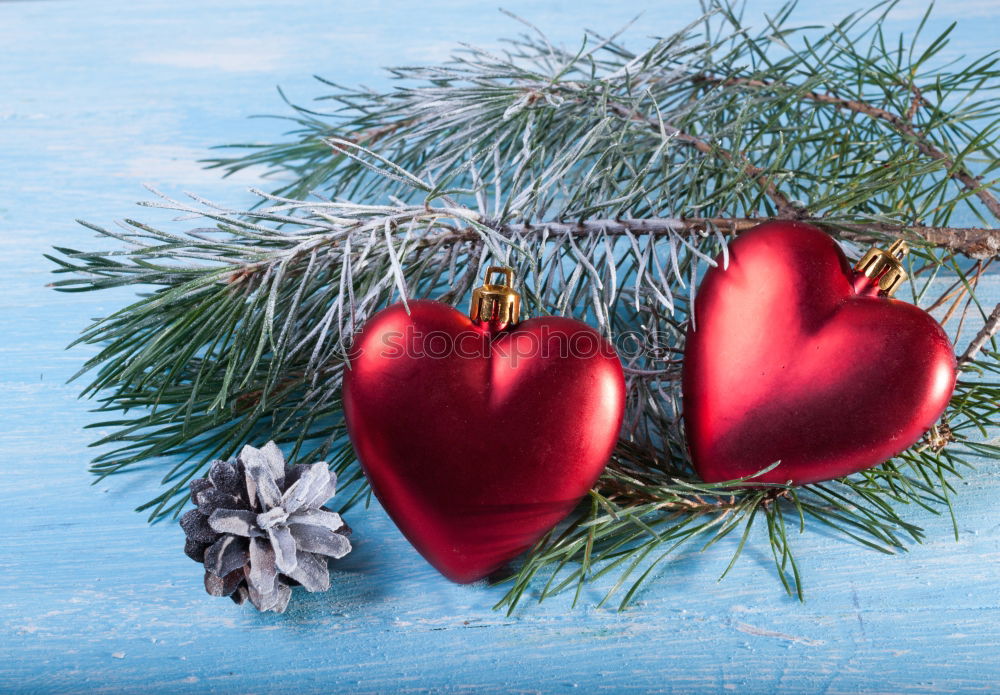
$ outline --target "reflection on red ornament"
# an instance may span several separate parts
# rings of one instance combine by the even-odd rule
[[[914,305],[888,297],[905,276],[897,257],[905,253],[905,245],[894,245],[890,253],[873,250],[853,269],[837,244],[823,231],[802,222],[772,221],[744,233],[729,245],[729,266],[709,269],[696,295],[695,319],[688,331],[683,370],[684,415],[690,451],[698,474],[709,483],[750,476],[777,462],[777,466],[753,481],[803,484],[836,478],[879,464],[914,444],[940,418],[954,389],[956,362],[950,341],[935,319]]]
[[[422,300],[392,306],[371,317],[354,341],[344,379],[343,400],[349,435],[374,492],[401,531],[432,565],[453,581],[470,582],[486,576],[523,551],[571,511],[599,477],[617,440],[624,406],[624,381],[621,365],[612,347],[587,324],[563,317],[533,318],[517,324],[518,302],[508,274],[506,284],[486,285],[475,293],[471,318],[440,302]]]

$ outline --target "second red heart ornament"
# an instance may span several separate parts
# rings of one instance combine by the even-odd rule
[[[540,317],[517,323],[519,297],[512,291],[510,270],[491,268],[486,273],[505,273],[506,283],[485,285],[474,293],[470,317],[441,302],[422,300],[391,306],[372,317],[353,341],[343,385],[343,405],[349,436],[376,497],[405,536],[436,569],[455,582],[469,582],[486,576],[529,547],[570,512],[600,476],[617,440],[624,407],[624,380],[621,365],[611,345],[585,323],[562,317]]]
[[[695,321],[688,331],[683,369],[684,415],[690,453],[701,478],[712,483],[746,477],[779,464],[753,481],[804,484],[844,476],[881,463],[914,444],[940,418],[954,389],[956,362],[948,337],[934,318],[916,306],[889,297],[906,276],[899,259],[907,250],[900,241],[887,252],[874,248],[852,269],[840,247],[825,232],[803,222],[773,221],[741,234],[729,247],[728,266],[709,269],[699,289],[695,305]]]

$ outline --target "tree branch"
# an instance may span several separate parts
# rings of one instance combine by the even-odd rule
[[[941,163],[949,170],[949,176],[959,182],[968,191],[974,193],[996,218],[1000,220],[1000,200],[975,176],[965,167],[927,140],[926,136],[915,129],[908,120],[886,110],[861,101],[849,99],[830,94],[814,92],[801,93],[802,98],[858,113],[889,123],[897,131],[911,139],[921,153]],[[706,75],[700,75],[695,80],[726,86],[742,86],[763,89],[782,89],[797,90],[795,85],[744,78],[718,78]],[[915,115],[918,104],[923,102],[923,97],[915,85],[911,88],[914,93],[914,100],[908,112],[908,117]]]
[[[958,361],[958,366],[961,367],[973,361],[979,352],[986,344],[991,339],[1000,331],[1000,302],[994,308],[983,327],[970,343],[967,348]]]
[[[524,234],[546,230],[550,233],[572,234],[577,233],[604,233],[610,236],[632,234],[657,236],[681,232],[705,232],[715,229],[728,234],[738,234],[766,221],[758,218],[653,218],[649,219],[599,219],[576,222],[550,221],[533,224],[521,223],[503,225],[497,228],[499,232]],[[926,242],[938,247],[949,249],[972,258],[989,258],[1000,255],[1000,229],[941,227],[917,225],[896,225],[885,223],[846,223],[809,220],[813,224],[835,230],[843,237],[860,242],[875,242],[886,236],[897,236]]]
[[[609,102],[608,107],[611,111],[624,118],[642,123],[658,133],[663,132],[681,142],[691,146],[705,155],[718,157],[728,162],[736,164],[744,174],[757,181],[767,195],[774,203],[781,218],[794,219],[802,217],[800,210],[794,206],[784,194],[779,191],[766,170],[747,161],[744,155],[740,155],[740,162],[736,162],[736,156],[727,150],[713,146],[707,142],[659,120],[653,119],[635,110],[616,102]]]

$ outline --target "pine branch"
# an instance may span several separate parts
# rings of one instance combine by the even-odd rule
[[[961,356],[958,361],[960,367],[971,363],[988,342],[992,340],[1000,330],[1000,302],[994,308],[984,325],[970,343],[965,351]]]
[[[804,90],[793,85],[746,78],[719,78],[708,76],[697,76],[694,80],[729,87],[745,87],[777,91],[792,97],[829,105],[868,116],[886,122],[900,133],[908,137],[921,152],[934,160],[942,163],[952,178],[961,183],[964,188],[978,197],[995,218],[1000,219],[1000,202],[990,189],[996,182],[984,183],[981,176],[975,176],[965,167],[928,140],[925,134],[918,132],[911,123],[919,105],[925,103],[921,91],[911,83],[910,87],[914,92],[914,97],[904,118],[881,108],[862,101]]]
[[[497,224],[470,208],[459,207],[441,208],[419,207],[399,208],[395,214],[386,218],[397,228],[402,222],[433,221],[441,232],[421,238],[419,243],[425,247],[435,247],[443,244],[472,242],[480,239],[480,234],[475,227],[466,226],[469,221],[489,227],[501,235],[524,237],[551,235],[588,238],[599,234],[611,237],[633,235],[655,237],[674,235],[706,235],[717,231],[725,235],[734,235],[752,228],[769,218],[737,218],[727,217],[705,218],[594,219],[575,222],[545,220],[532,223],[511,223]],[[894,224],[873,222],[863,223],[828,220],[809,220],[839,237],[861,243],[877,243],[887,239],[904,238],[916,244],[922,243],[956,252],[971,258],[986,259],[1000,256],[1000,229],[987,229]],[[238,281],[267,267],[270,262],[262,262],[233,271],[233,281]],[[319,211],[327,205],[323,203],[307,203],[303,206]],[[327,240],[332,242],[342,234],[335,231]],[[448,223],[456,214],[460,215],[455,224]],[[308,247],[314,247],[318,243],[315,239]],[[304,247],[292,253],[304,253]]]
[[[942,227],[881,223],[840,222],[828,220],[809,220],[811,222],[828,228],[842,238],[865,243],[873,243],[889,238],[904,238],[916,242],[924,242],[939,248],[945,248],[972,258],[985,259],[1000,256],[1000,229]],[[587,236],[596,233],[603,233],[613,236],[628,233],[657,236],[673,233],[705,233],[717,230],[725,234],[735,234],[749,229],[761,223],[763,218],[719,218],[667,218],[602,220],[598,219],[579,222],[544,221],[533,223],[508,224],[497,227],[497,231],[507,234],[543,233]],[[468,233],[456,232],[459,238],[470,238]]]
[[[988,313],[978,302],[978,283],[1000,251],[1000,231],[985,220],[995,214],[999,99],[990,86],[1000,82],[994,57],[953,65],[940,60],[946,33],[921,52],[882,36],[882,18],[870,12],[853,15],[826,31],[788,27],[791,4],[753,31],[724,3],[715,3],[703,19],[634,53],[614,37],[589,36],[577,52],[560,49],[532,30],[495,52],[465,46],[443,65],[392,70],[400,85],[382,92],[326,84],[331,114],[296,106],[289,142],[244,147],[245,156],[214,161],[227,172],[261,165],[292,180],[250,210],[231,209],[193,196],[190,202],[161,197],[146,209],[180,218],[160,225],[128,219],[114,228],[85,224],[109,246],[104,250],[56,249],[57,290],[86,291],[135,285],[142,293],[134,303],[96,322],[78,339],[99,350],[80,370],[91,380],[85,389],[108,419],[92,469],[99,476],[123,473],[142,463],[166,461],[161,491],[142,508],[158,519],[184,507],[186,482],[211,460],[271,438],[289,446],[296,461],[330,460],[356,503],[369,494],[344,431],[339,389],[346,347],[365,318],[399,297],[432,297],[461,304],[487,264],[514,266],[529,314],[568,314],[589,322],[610,338],[641,337],[643,349],[621,350],[628,394],[622,441],[589,501],[523,559],[501,604],[512,611],[529,593],[542,598],[606,577],[623,607],[636,598],[660,565],[684,547],[721,547],[731,538],[732,565],[759,528],[766,536],[782,587],[800,599],[804,588],[791,548],[792,530],[818,526],[879,552],[896,553],[925,534],[903,515],[907,509],[950,510],[956,479],[979,459],[1000,457],[993,437],[1000,417],[1000,356],[995,349],[996,308],[961,357],[958,388],[943,418],[920,444],[874,469],[834,482],[797,488],[700,483],[691,470],[681,425],[679,375],[686,323],[700,276],[726,249],[727,238],[773,216],[809,220],[843,241],[866,242],[902,236],[912,242],[909,288],[913,302],[955,318],[953,336]],[[955,225],[957,213],[976,217],[984,228]]]
[[[783,193],[778,190],[770,172],[747,161],[744,155],[737,156],[727,150],[713,146],[704,140],[684,132],[671,125],[644,115],[617,102],[609,102],[608,106],[611,111],[628,120],[642,123],[656,133],[689,145],[704,155],[718,157],[728,164],[735,164],[743,174],[755,180],[776,206],[779,217],[794,219],[802,216],[802,210],[794,206]]]

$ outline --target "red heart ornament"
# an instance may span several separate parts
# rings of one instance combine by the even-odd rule
[[[587,324],[561,317],[534,318],[506,328],[473,320],[441,302],[422,300],[389,307],[370,318],[354,341],[343,383],[343,405],[350,439],[377,498],[405,536],[432,565],[454,582],[480,580],[523,551],[572,510],[599,477],[614,447],[621,424],[624,402],[624,382],[621,365],[611,346]]]
[[[730,246],[728,268],[719,265],[706,273],[695,302],[695,322],[688,331],[683,369],[683,403],[688,443],[695,467],[704,481],[715,482],[750,476],[779,461],[776,467],[753,481],[803,484],[841,477],[883,462],[917,442],[943,413],[955,385],[956,363],[952,346],[941,326],[928,314],[912,304],[878,295],[878,285],[855,273],[838,245],[822,231],[805,223],[778,221],[765,223],[739,236]]]

